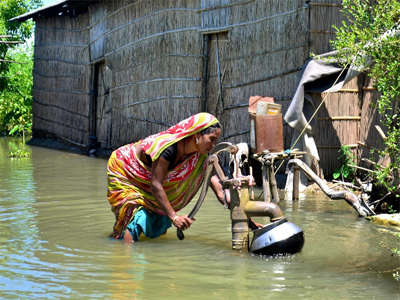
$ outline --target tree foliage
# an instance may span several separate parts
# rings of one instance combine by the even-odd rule
[[[0,43],[0,135],[8,134],[10,135],[19,134],[31,129],[32,117],[32,91],[33,45],[24,45]],[[32,20],[28,20],[21,23],[15,21],[9,22],[10,19],[42,6],[42,0],[0,0],[0,35],[7,35],[12,37],[1,39],[9,41],[25,41],[33,36],[34,24]],[[6,62],[9,61],[16,61],[22,64]]]
[[[385,131],[387,137],[384,141],[384,148],[379,152],[382,156],[387,155],[391,158],[390,163],[385,169],[378,169],[377,180],[390,191],[396,194],[400,193],[399,167],[400,163],[400,116],[399,112],[400,90],[400,1],[394,0],[376,0],[372,6],[370,0],[343,0],[343,11],[348,21],[344,22],[340,28],[336,28],[337,32],[337,39],[333,43],[334,48],[338,51],[343,63],[355,66],[366,72],[374,81],[374,86],[382,93],[377,102],[378,109],[381,119],[381,124]]]
[[[30,38],[33,32],[34,28],[34,24],[32,20],[28,20],[24,22],[20,23],[15,21],[13,22],[8,22],[12,18],[23,14],[39,7],[43,5],[42,0],[0,0],[0,35],[11,35],[13,40],[17,41],[18,40],[25,41]],[[0,44],[0,58],[5,58],[7,52],[10,48],[10,45]]]
[[[33,79],[32,75],[33,63],[33,45],[25,45],[11,51],[10,51],[6,58],[10,60],[21,62],[21,64],[11,64],[6,72],[1,72],[0,76],[3,76],[5,85],[3,87],[0,91],[0,134],[5,135],[12,135],[21,134],[25,131],[31,132],[32,120],[32,95]]]

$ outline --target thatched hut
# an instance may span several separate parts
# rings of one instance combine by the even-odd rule
[[[159,1],[155,0],[87,1],[62,0],[12,19],[21,22],[32,17],[35,22],[33,137],[51,137],[79,148],[88,150],[99,145],[107,149],[112,149],[162,130],[184,118],[201,111],[207,111],[216,115],[224,127],[222,140],[233,142],[249,142],[249,123],[248,102],[250,96],[257,95],[273,97],[284,113],[296,88],[301,68],[312,52],[318,54],[332,50],[329,41],[336,38],[331,25],[340,26],[342,19],[340,0],[190,0]],[[316,138],[321,158],[320,168],[328,175],[338,166],[337,151],[342,143],[356,145],[368,129],[362,123],[363,93],[370,93],[358,80],[343,91],[330,96],[322,112],[323,124]],[[284,146],[289,149],[292,132],[290,126],[284,125]],[[322,95],[315,95],[316,104]]]

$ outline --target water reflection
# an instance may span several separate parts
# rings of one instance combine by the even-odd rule
[[[32,155],[27,159],[11,159],[7,156],[9,140],[0,138],[0,299],[58,299],[62,298],[83,299],[274,299],[347,299],[351,298],[400,299],[398,283],[392,279],[393,269],[399,268],[399,260],[390,256],[390,248],[395,247],[397,229],[376,226],[357,216],[356,212],[344,202],[331,201],[324,196],[308,195],[298,201],[282,200],[280,207],[289,220],[303,229],[305,236],[305,244],[302,252],[291,256],[267,257],[232,250],[229,211],[223,209],[210,193],[197,215],[194,225],[186,233],[184,242],[177,239],[175,230],[171,229],[163,237],[130,245],[109,238],[114,220],[106,196],[106,160],[36,147],[28,147]],[[267,223],[269,218],[260,218],[256,221]],[[193,206],[189,206],[183,212],[188,213]]]
[[[35,191],[35,185],[33,179],[33,167],[30,158],[21,159],[8,157],[9,152],[22,144],[17,140],[6,140],[0,139],[2,142],[2,147],[0,147],[0,162],[1,166],[0,179],[0,229],[1,235],[0,239],[2,246],[0,250],[1,263],[0,270],[2,277],[1,282],[11,290],[18,291],[21,287],[29,291],[33,290],[33,282],[30,280],[32,273],[37,272],[36,268],[24,268],[27,262],[31,265],[38,265],[38,261],[35,256],[35,251],[41,248],[41,244],[38,238],[37,222],[35,218],[37,211],[33,206],[35,200],[32,196]]]

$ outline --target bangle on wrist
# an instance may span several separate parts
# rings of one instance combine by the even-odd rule
[[[177,215],[173,218],[172,223],[174,226],[175,224],[175,220],[179,217]]]

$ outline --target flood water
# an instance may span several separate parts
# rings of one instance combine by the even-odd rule
[[[20,140],[0,138],[0,299],[250,299],[400,299],[400,283],[393,279],[393,272],[400,271],[399,258],[391,256],[391,248],[400,248],[396,236],[400,229],[375,225],[358,216],[355,211],[343,201],[332,201],[324,195],[308,195],[295,202],[290,199],[282,199],[280,206],[287,219],[303,229],[305,236],[305,244],[301,253],[280,257],[267,257],[231,250],[230,211],[224,210],[210,191],[197,216],[193,226],[186,232],[183,242],[177,239],[175,230],[171,228],[166,235],[156,239],[145,239],[131,245],[109,238],[114,221],[106,195],[107,180],[106,173],[107,160],[33,146],[25,146],[31,157],[17,159],[8,157],[10,142],[19,146]],[[260,218],[256,220],[268,224],[269,218]],[[189,213],[195,201],[182,212]],[[262,191],[257,189],[256,196]]]

